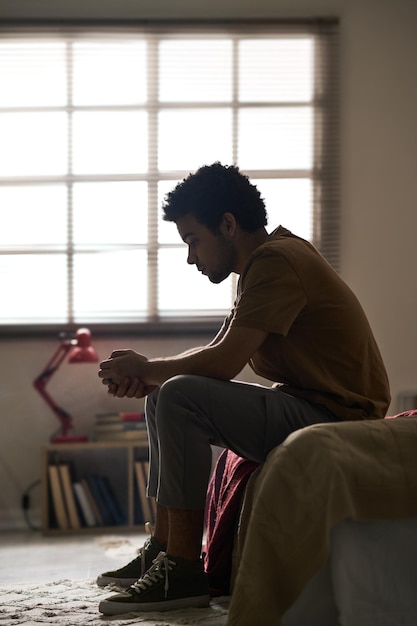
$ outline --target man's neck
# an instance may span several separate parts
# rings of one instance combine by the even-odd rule
[[[254,232],[249,233],[241,231],[239,239],[236,273],[240,275],[244,268],[250,255],[260,246],[268,240],[268,234],[265,228],[261,228]]]

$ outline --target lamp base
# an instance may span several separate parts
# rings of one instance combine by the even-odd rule
[[[85,435],[58,435],[50,437],[50,441],[52,443],[78,443],[87,442],[89,438]]]

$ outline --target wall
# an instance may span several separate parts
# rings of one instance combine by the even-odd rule
[[[55,18],[100,17],[104,18],[243,17],[270,17],[339,16],[341,20],[342,116],[342,275],[359,297],[369,317],[386,363],[391,383],[393,399],[391,412],[396,411],[396,396],[403,389],[417,389],[417,332],[414,315],[416,302],[414,237],[417,230],[416,184],[417,144],[417,4],[412,0],[260,0],[214,0],[198,2],[194,0],[144,0],[140,2],[125,0],[59,0],[1,0],[0,17]],[[0,528],[25,526],[19,505],[21,494],[30,483],[39,477],[40,447],[55,429],[55,420],[31,386],[31,382],[49,358],[56,345],[54,341],[2,339],[0,343],[0,508]],[[55,399],[74,414],[78,432],[91,431],[94,413],[115,408],[132,409],[132,401],[110,399],[101,387],[94,366],[73,366],[65,365],[50,387]],[[96,346],[102,359],[114,348],[130,346],[148,355],[172,354],[207,340],[207,337],[133,340],[121,337],[116,340],[100,340]],[[35,510],[38,505],[38,494],[33,491]],[[243,377],[253,379],[246,370]]]
[[[379,342],[389,372],[393,399],[404,389],[417,389],[417,327],[413,310],[417,302],[416,261],[414,252],[417,215],[417,4],[411,0],[356,0],[346,2],[342,23],[343,37],[343,75],[342,125],[343,135],[342,168],[342,275],[354,289],[365,307]]]

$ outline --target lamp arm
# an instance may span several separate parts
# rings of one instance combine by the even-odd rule
[[[34,385],[36,388],[37,384],[44,383],[45,386],[49,380],[53,375],[59,367],[67,355],[70,350],[72,346],[71,341],[65,341],[60,344],[55,352],[47,363],[42,371],[34,381]]]
[[[46,390],[46,386],[61,364],[72,347],[72,344],[69,340],[61,343],[56,351],[46,365],[43,370],[33,382],[33,385],[51,409],[61,424],[62,428],[62,434],[66,435],[73,425],[73,420],[69,413],[62,408],[58,406]]]

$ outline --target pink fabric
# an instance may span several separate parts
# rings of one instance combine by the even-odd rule
[[[228,450],[224,450],[219,457],[208,488],[206,504],[206,548],[204,560],[206,572],[209,578],[212,595],[227,595],[230,591],[230,584],[233,544],[241,502],[246,484],[251,474],[260,464],[247,460]]]
[[[416,410],[412,410],[406,411],[395,415],[389,416],[387,416],[383,419],[394,419],[398,417],[417,416],[417,409]]]

